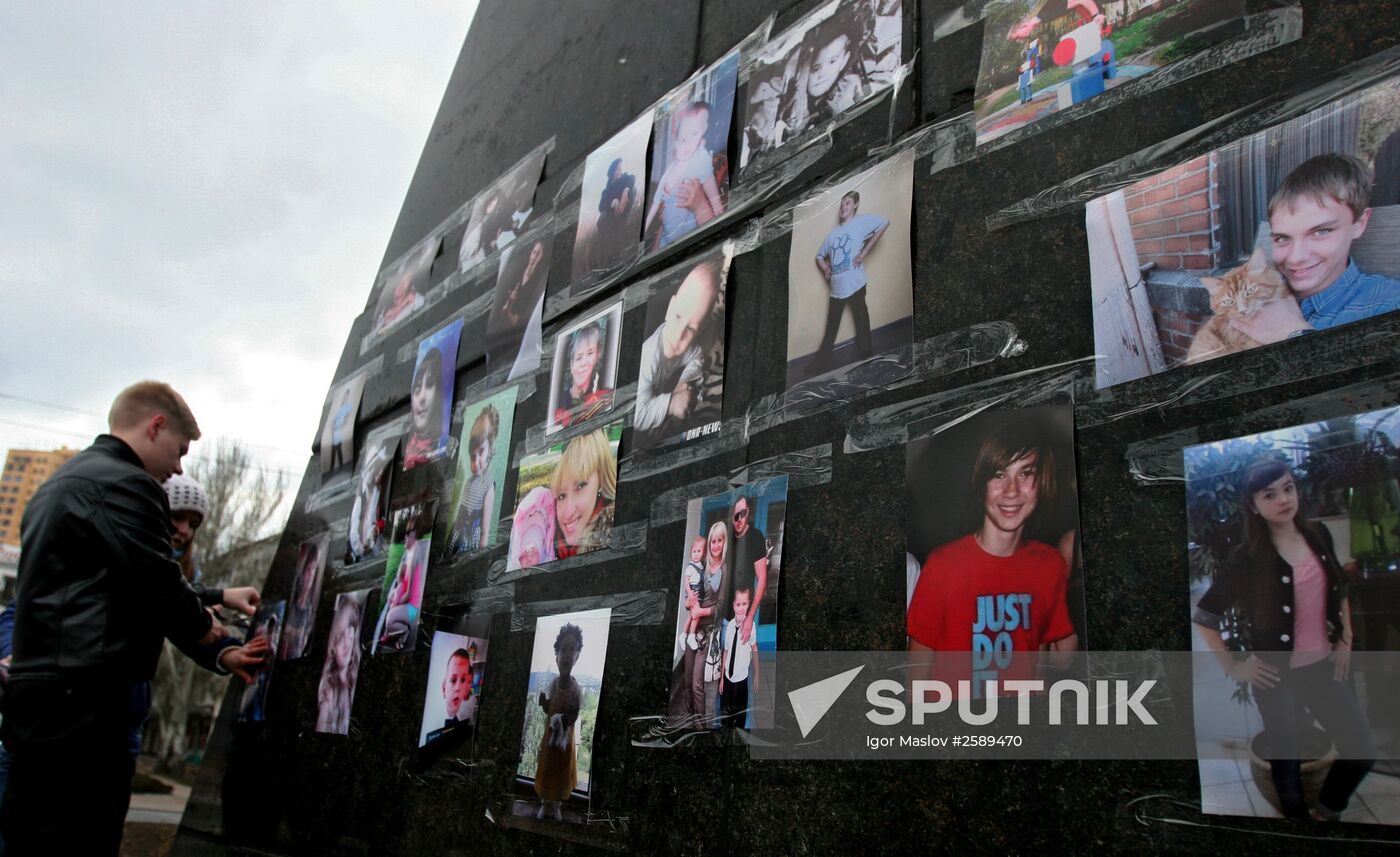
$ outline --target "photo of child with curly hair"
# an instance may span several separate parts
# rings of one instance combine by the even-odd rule
[[[354,592],[340,593],[336,599],[324,663],[318,691],[318,715],[316,725],[316,732],[348,735],[349,719],[361,657],[361,631],[369,589]]]

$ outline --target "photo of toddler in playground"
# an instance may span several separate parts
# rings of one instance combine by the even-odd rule
[[[1400,79],[1391,79],[1293,120],[1246,137],[1091,202],[1086,206],[1098,387],[1106,387],[1187,364],[1193,364],[1315,334],[1400,309],[1400,258],[1392,251],[1400,237]]]

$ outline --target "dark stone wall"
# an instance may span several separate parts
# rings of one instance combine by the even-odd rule
[[[792,650],[900,649],[904,646],[903,448],[842,454],[848,421],[868,409],[1093,354],[1093,337],[1082,208],[989,233],[986,216],[1049,186],[1400,44],[1400,8],[1383,0],[1304,0],[1305,30],[1301,40],[1085,117],[935,174],[916,161],[913,241],[916,341],[995,319],[1012,321],[1030,346],[1025,355],[886,392],[757,434],[748,448],[621,486],[618,522],[643,521],[656,494],[774,455],[827,442],[835,448],[831,483],[793,491],[789,498],[779,646]],[[672,630],[669,618],[661,625],[615,625],[594,747],[595,807],[629,817],[629,847],[638,854],[906,853],[936,848],[979,851],[1231,851],[1275,844],[1281,822],[1203,817],[1187,807],[1168,810],[1205,827],[1140,823],[1132,799],[1161,792],[1195,805],[1199,786],[1194,762],[751,762],[744,747],[633,748],[627,718],[665,711]],[[404,765],[416,746],[429,652],[364,658],[348,737],[314,734],[315,692],[326,644],[326,624],[319,623],[306,658],[276,666],[264,725],[234,727],[232,698],[225,704],[175,854],[524,854],[584,852],[592,848],[492,824],[483,810],[508,787],[518,753],[532,633],[510,633],[508,614],[495,615],[488,687],[480,712],[479,765],[450,780],[421,780]],[[384,257],[391,262],[511,164],[552,135],[556,139],[537,198],[544,207],[588,152],[701,65],[718,57],[776,10],[778,31],[808,5],[747,0],[586,0],[484,0],[460,56]],[[1130,476],[1126,456],[1132,443],[1194,426],[1202,442],[1400,402],[1400,366],[1393,354],[1347,346],[1370,333],[1392,343],[1400,318],[1381,319],[1117,388],[1113,396],[1124,414],[1210,373],[1228,373],[1220,392],[1185,406],[1081,423],[1077,443],[1089,646],[1098,650],[1189,648],[1184,492],[1178,482],[1144,487]],[[781,238],[735,259],[729,294],[726,418],[783,387],[788,239]],[[953,0],[906,0],[906,60],[919,50],[915,77],[892,116],[896,135],[970,110],[982,35],[980,24],[933,43],[930,22],[959,5]],[[652,527],[642,554],[511,583],[515,604],[656,588],[676,598],[671,559],[684,530],[680,523]],[[338,376],[383,353],[386,369],[366,385],[357,436],[406,410],[411,367],[394,356],[476,294],[435,306],[361,357],[368,312],[351,329]],[[891,113],[884,105],[839,129],[827,156],[793,180],[772,208],[862,162],[890,131]],[[333,505],[315,514],[294,513],[265,586],[265,599],[287,596],[299,541],[349,511]],[[432,567],[425,596],[431,605],[485,585],[487,559]],[[621,382],[635,379],[643,308],[625,318]],[[395,496],[430,487],[443,473],[424,467],[395,482]],[[1291,851],[1334,851],[1325,838],[1356,831],[1310,827],[1319,840],[1288,840]],[[464,347],[458,385],[485,375],[479,351]],[[518,428],[544,419],[543,393],[518,406]],[[369,584],[361,578],[327,585],[319,613],[324,621],[337,591]],[[556,246],[552,294],[568,272],[568,241]],[[433,269],[437,282],[456,264],[453,245]],[[297,507],[320,484],[313,459]],[[359,301],[374,272],[347,288],[346,300]],[[743,230],[734,223],[713,233],[697,249]],[[1362,382],[1373,386],[1361,397],[1331,392]],[[484,328],[469,321],[464,344]],[[513,471],[503,501],[514,503]]]

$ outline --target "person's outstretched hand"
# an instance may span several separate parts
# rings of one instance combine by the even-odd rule
[[[256,674],[263,668],[268,654],[268,644],[265,637],[259,636],[243,646],[226,648],[219,656],[218,663],[224,669],[237,676],[248,684],[255,682]]]
[[[224,606],[249,616],[254,615],[260,603],[260,593],[255,587],[249,586],[224,588],[222,602]]]

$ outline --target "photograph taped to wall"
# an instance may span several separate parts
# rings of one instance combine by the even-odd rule
[[[1400,97],[1400,78],[1392,78],[1304,115],[1226,145],[1086,204],[1098,387],[1106,387],[1184,365],[1219,358],[1400,309]]]
[[[913,334],[913,283],[910,239],[914,152],[906,150],[796,206],[789,259],[787,359],[787,387],[822,376],[880,354],[909,347]]]
[[[509,387],[467,407],[464,412],[452,506],[455,511],[448,524],[450,537],[446,556],[453,557],[490,546],[496,542],[498,521],[504,497],[505,479],[510,466],[513,425],[518,387]]]
[[[524,158],[475,197],[459,251],[459,271],[468,272],[495,251],[505,248],[529,226],[535,213],[535,194],[546,156],[546,150],[542,147]]]
[[[725,371],[725,313],[727,280],[731,256],[721,247],[673,268],[662,279],[646,305],[646,336],[642,345],[634,413],[632,449],[642,450],[712,434],[720,430]]]
[[[261,722],[265,720],[266,699],[276,659],[271,656],[278,652],[286,605],[285,599],[260,605],[251,621],[246,643],[263,636],[267,641],[269,656],[263,668],[256,673],[254,681],[245,687],[241,695],[237,717],[238,722]]]
[[[367,600],[371,590],[363,590],[339,593],[335,600],[325,658],[317,695],[318,713],[315,732],[344,735],[348,734],[350,717],[362,654],[361,638]]]
[[[610,607],[541,617],[537,620],[530,666],[520,758],[517,768],[512,814],[558,822],[585,823],[593,787],[592,742],[603,682],[610,626]]]
[[[410,389],[410,426],[404,442],[404,471],[437,460],[448,454],[450,448],[453,392],[455,383],[458,348],[464,323],[460,318],[422,339],[417,350],[417,359]]]
[[[1129,80],[1146,75],[1244,31],[1245,0],[996,0],[987,7],[984,23],[984,40],[974,102],[977,143],[985,143],[1090,99]]]
[[[431,498],[408,499],[392,511],[390,520],[391,532],[384,575],[381,586],[380,611],[375,627],[372,655],[384,651],[404,652],[415,650],[428,568],[436,501]]]
[[[431,745],[435,753],[470,751],[469,743],[476,730],[479,707],[489,651],[490,615],[468,615],[452,625],[455,632],[440,627],[433,635],[428,673],[428,679],[418,746],[427,747]]]
[[[1196,661],[1192,693],[1203,813],[1400,825],[1400,733],[1400,690],[1380,660],[1352,660],[1352,653],[1400,652],[1400,449],[1400,408],[1390,408],[1188,447],[1184,451],[1193,650],[1216,656]]]
[[[680,569],[680,588],[672,658],[672,678],[667,720],[698,729],[714,729],[724,725],[748,729],[772,726],[782,547],[787,498],[787,476],[746,484],[724,494],[694,499],[687,506],[687,529],[677,558]]]
[[[902,61],[903,12],[901,0],[831,0],[771,39],[759,53],[747,84],[740,158],[741,172],[758,155],[777,148],[807,132],[819,129],[836,116],[891,87]]]
[[[290,660],[303,657],[313,629],[322,585],[329,547],[329,534],[321,534],[305,541],[299,547],[298,558],[292,592],[285,614],[285,620],[277,660]]]
[[[1035,667],[1034,660],[1012,657],[1024,653],[1045,652],[1050,669],[1065,669],[1075,650],[1084,648],[1086,635],[1074,443],[1072,404],[986,411],[927,438],[909,442],[906,449],[906,480],[908,501],[906,574],[907,630],[910,651],[970,652],[970,663],[952,662],[960,675],[940,678],[972,681],[974,697],[981,694],[984,681],[1037,677],[1017,674],[1022,666]]]
[[[327,473],[354,461],[354,438],[356,417],[366,378],[363,372],[358,373],[333,388],[329,400],[329,406],[321,434],[320,463],[322,474]]]
[[[614,407],[623,314],[623,300],[618,300],[561,331],[556,337],[551,377],[546,434],[552,434],[577,422],[582,422],[611,411]]]
[[[355,493],[349,520],[345,562],[350,565],[383,557],[387,544],[388,513],[392,475],[402,432],[397,425],[387,425],[369,432],[362,447],[354,488]]]
[[[573,254],[571,282],[580,282],[596,272],[605,272],[626,261],[637,253],[642,236],[647,149],[652,127],[652,114],[648,113],[639,117],[588,156],[582,181],[580,207]]]
[[[538,369],[541,355],[543,309],[550,272],[552,241],[548,230],[538,230],[512,243],[502,254],[486,332],[487,361],[492,373],[509,366],[507,380],[514,380]]]
[[[647,211],[643,228],[647,250],[657,250],[670,245],[726,212],[730,180],[729,142],[740,54],[737,48],[668,94],[655,110],[650,177],[647,194]]]
[[[376,283],[373,298],[373,311],[370,336],[377,337],[396,327],[415,314],[425,306],[433,262],[440,252],[442,246],[441,237],[436,237],[416,248],[394,265],[382,272]]]
[[[521,458],[515,508],[506,566],[507,570],[534,567],[550,562],[592,552],[606,547],[614,519],[617,487],[617,459],[624,423],[618,422],[553,445],[543,452]]]

